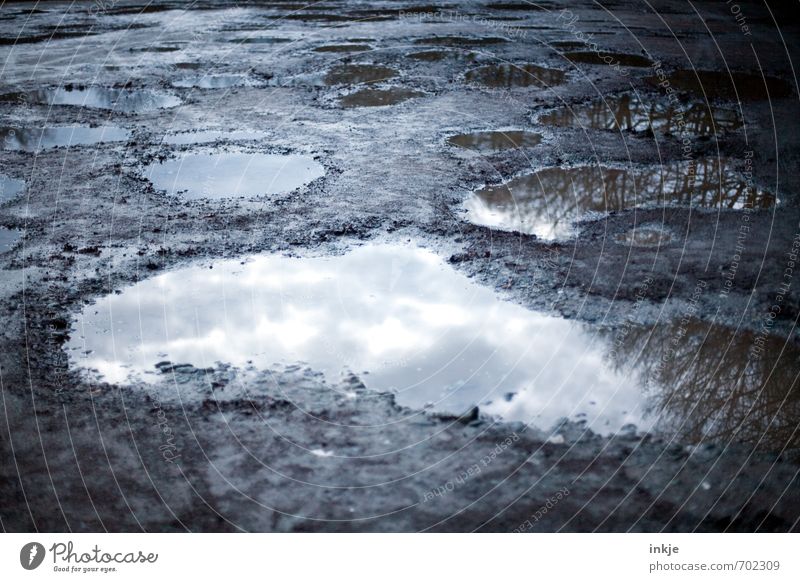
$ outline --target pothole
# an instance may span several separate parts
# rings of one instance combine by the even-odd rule
[[[703,158],[695,162],[680,162],[631,170],[601,166],[551,167],[517,177],[506,183],[477,190],[464,202],[468,220],[478,225],[535,235],[546,240],[565,238],[574,234],[572,222],[592,213],[605,213],[639,207],[653,207],[667,205],[721,209],[768,208],[776,204],[775,195],[748,183],[734,168],[729,159]]]
[[[337,85],[354,85],[358,84],[379,82],[394,78],[398,75],[398,71],[388,67],[364,64],[347,64],[333,67],[328,71],[325,77],[325,83],[330,86]]]
[[[267,133],[256,131],[245,131],[247,130],[231,131],[201,130],[203,131],[191,131],[169,134],[163,137],[162,143],[170,145],[185,145],[209,143],[219,141],[252,141],[265,139],[269,137]]]
[[[239,87],[253,87],[263,85],[261,82],[245,74],[216,74],[214,75],[199,75],[186,77],[172,81],[172,86],[178,88],[189,88],[212,89]]]
[[[324,175],[324,168],[309,155],[283,155],[240,153],[191,153],[148,166],[145,173],[156,189],[162,190],[173,196],[179,195],[191,199],[209,198],[214,199],[237,197],[249,197],[290,192]]]
[[[449,59],[470,60],[474,59],[475,54],[471,52],[467,52],[452,50],[429,50],[410,53],[406,57],[416,60],[426,62],[437,62]]]
[[[79,126],[57,126],[42,128],[20,128],[4,127],[0,128],[0,141],[4,149],[31,152],[36,152],[50,148],[75,146],[94,145],[103,143],[124,142],[129,141],[130,131],[114,126],[101,126],[97,127]]]
[[[429,37],[416,39],[413,44],[436,46],[451,46],[458,47],[485,46],[506,43],[507,39],[499,37],[473,37],[451,36],[439,36],[435,37]]]
[[[0,227],[0,254],[10,251],[18,243],[23,233],[19,230],[6,228],[7,227]]]
[[[725,131],[732,131],[742,126],[740,115],[734,110],[716,106],[708,103],[696,102],[684,103],[679,105],[665,104],[656,99],[647,103],[639,99],[634,94],[626,94],[600,98],[588,102],[570,106],[563,106],[539,116],[537,122],[546,125],[564,127],[578,127],[591,129],[633,131],[639,132],[651,129],[662,133],[682,135],[715,135]]]
[[[48,105],[65,105],[112,110],[124,113],[137,113],[175,107],[182,103],[178,97],[149,90],[133,90],[99,87],[77,88],[61,88],[36,90],[25,94],[25,99],[31,102]]]
[[[19,194],[25,190],[25,181],[10,177],[4,174],[0,174],[0,204],[4,203],[14,198]]]
[[[422,97],[426,93],[411,89],[399,87],[395,87],[384,89],[370,88],[361,89],[343,96],[339,100],[339,104],[345,108],[371,107],[386,106],[398,104],[413,98]]]
[[[734,72],[679,70],[668,75],[663,80],[657,77],[651,77],[647,80],[655,86],[666,84],[680,91],[686,92],[705,99],[733,101],[741,100],[748,101],[772,99],[790,97],[793,93],[791,85],[782,79],[755,74]]]
[[[558,85],[564,82],[566,77],[564,71],[542,67],[532,64],[515,65],[511,64],[502,64],[500,65],[488,65],[476,68],[466,73],[465,78],[468,82],[494,88],[537,87],[543,88]]]
[[[610,52],[578,51],[565,53],[564,56],[573,63],[579,63],[595,65],[621,66],[628,67],[649,67],[653,64],[651,60],[645,57],[640,55]]]
[[[478,404],[486,412],[549,427],[561,418],[584,419],[597,432],[614,432],[630,422],[646,428],[643,397],[634,378],[616,372],[604,355],[604,348],[578,323],[539,314],[500,299],[491,291],[456,271],[430,251],[395,245],[367,245],[342,256],[323,258],[292,258],[270,255],[215,262],[210,270],[208,265],[184,268],[155,277],[103,298],[87,308],[73,321],[71,337],[66,347],[75,366],[94,371],[111,383],[135,380],[154,382],[163,373],[197,372],[220,363],[264,369],[277,365],[305,364],[335,385],[342,373],[355,372],[370,390],[396,392],[399,403],[419,410],[429,405],[435,410],[460,414]]]
[[[327,45],[314,48],[313,51],[323,53],[338,53],[361,52],[369,51],[373,48],[369,45],[357,44],[339,44],[337,45]]]
[[[516,131],[489,131],[460,134],[449,137],[447,142],[451,145],[470,150],[487,153],[496,152],[511,149],[531,148],[541,143],[541,135],[533,132],[514,130]]]

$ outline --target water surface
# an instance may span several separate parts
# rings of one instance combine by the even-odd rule
[[[0,141],[4,149],[31,152],[37,152],[45,149],[59,147],[94,145],[103,143],[126,142],[130,139],[130,131],[114,126],[101,126],[97,127],[79,126],[53,126],[44,128],[24,128],[0,127]]]

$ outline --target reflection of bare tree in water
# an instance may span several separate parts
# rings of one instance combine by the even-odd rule
[[[725,158],[703,158],[699,160],[629,170],[584,166],[569,168],[547,168],[534,173],[518,177],[505,184],[487,187],[475,193],[477,200],[468,206],[476,222],[486,224],[481,218],[481,211],[500,218],[503,225],[508,228],[552,238],[568,234],[571,222],[580,216],[590,212],[605,212],[647,206],[671,204],[709,208],[769,208],[775,204],[774,194],[749,186],[732,167],[731,161]]]
[[[652,400],[652,413],[660,418],[659,427],[691,442],[720,442],[737,441],[754,445],[759,442],[766,449],[774,450],[800,447],[800,348],[777,337],[768,337],[762,356],[751,356],[755,334],[692,319],[687,322],[657,325],[653,328],[631,328],[625,337],[612,331],[607,332],[608,343],[616,342],[610,358],[618,368],[628,368],[640,375]]]
[[[590,102],[569,107],[561,107],[539,118],[539,122],[547,125],[584,127],[594,129],[644,131],[650,127],[655,131],[678,134],[686,132],[697,135],[713,135],[721,131],[733,130],[741,126],[741,122],[736,111],[698,102],[687,104],[678,108],[658,102],[646,104],[628,93],[615,97],[594,100]],[[680,125],[681,115],[684,123],[683,129]]]
[[[531,86],[538,87],[548,87],[560,84],[564,81],[565,75],[563,71],[541,67],[530,64],[516,65],[505,64],[501,65],[486,65],[470,71],[466,74],[466,81],[477,83],[489,87],[500,88],[527,87]]]

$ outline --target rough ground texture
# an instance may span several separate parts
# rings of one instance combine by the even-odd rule
[[[628,322],[647,326],[682,315],[699,280],[707,285],[696,301],[701,318],[756,333],[775,300],[793,240],[800,230],[797,86],[793,67],[799,46],[797,20],[777,4],[740,2],[748,34],[724,2],[623,2],[569,2],[576,24],[568,29],[558,1],[538,4],[455,1],[435,8],[404,2],[321,2],[307,8],[278,2],[110,3],[100,11],[88,3],[4,3],[0,9],[1,126],[113,124],[132,131],[129,142],[28,152],[0,150],[1,173],[27,182],[24,194],[0,205],[0,226],[25,229],[21,243],[0,256],[0,522],[6,531],[464,531],[694,531],[797,530],[800,508],[795,431],[782,447],[757,446],[734,438],[692,446],[666,435],[623,434],[603,438],[567,422],[555,432],[483,418],[445,418],[396,406],[391,395],[369,392],[356,376],[337,382],[302,368],[267,370],[175,370],[155,386],[96,384],[68,367],[63,347],[73,315],[94,299],[159,272],[192,263],[268,251],[301,255],[337,254],[367,241],[408,241],[433,249],[462,271],[521,305],[612,329]],[[576,237],[553,243],[469,224],[460,208],[469,191],[531,169],[565,163],[645,164],[681,158],[681,142],[672,135],[538,127],[536,117],[551,108],[632,89],[657,98],[648,68],[630,68],[625,76],[608,67],[570,64],[554,43],[575,42],[575,30],[591,35],[604,50],[648,55],[666,68],[750,71],[784,80],[791,96],[737,103],[746,123],[740,130],[693,141],[694,155],[729,156],[742,168],[751,150],[755,183],[779,194],[780,206],[750,213],[750,228],[729,294],[719,297],[735,254],[742,212],[678,208],[625,211],[583,222]],[[146,164],[185,148],[212,149],[211,145],[161,146],[164,133],[202,129],[262,131],[267,141],[215,144],[216,149],[311,153],[326,168],[326,176],[291,194],[252,199],[191,201],[157,192],[141,174]],[[37,104],[19,96],[27,91],[69,84],[159,90],[182,98],[180,107],[137,113]],[[324,71],[342,61],[394,67],[400,75],[381,85],[421,91],[424,95],[389,107],[342,108],[338,100],[354,88],[324,85]],[[465,82],[465,73],[481,64],[529,62],[566,71],[566,83],[548,88],[486,89]],[[531,128],[545,138],[529,150],[477,156],[445,144],[456,131]],[[680,235],[665,248],[634,248],[616,243],[616,236],[643,222],[661,223]],[[213,89],[173,88],[171,80],[209,71],[248,74],[262,86]],[[800,302],[795,283],[786,295],[772,331],[794,345]],[[433,47],[433,37],[464,37],[441,62],[408,58],[409,53]],[[351,42],[371,47],[360,53],[319,52],[313,48]],[[421,18],[440,7],[454,12]],[[251,37],[285,40],[243,43]]]

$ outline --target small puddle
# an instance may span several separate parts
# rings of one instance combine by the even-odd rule
[[[22,236],[22,231],[4,227],[0,227],[0,254],[10,251],[18,243]]]
[[[45,149],[58,147],[92,145],[117,142],[127,142],[130,136],[130,131],[114,126],[89,127],[85,126],[65,126],[63,127],[29,128],[24,129],[5,127],[0,128],[0,140],[4,149],[29,152],[37,152]]]
[[[510,64],[486,65],[470,71],[466,73],[465,77],[468,82],[495,88],[536,87],[549,87],[563,83],[566,77],[564,72],[559,70],[546,68],[531,64],[514,65]]]
[[[317,47],[313,49],[314,52],[327,53],[338,53],[361,52],[372,50],[372,47],[368,45],[358,44],[342,44],[340,45],[329,45]]]
[[[639,168],[632,170],[592,166],[582,166],[567,168],[553,167],[517,177],[504,184],[485,187],[473,193],[465,203],[468,220],[478,225],[535,235],[547,240],[569,237],[574,234],[573,222],[592,213],[605,213],[639,207],[674,205],[708,208],[741,209],[747,206],[754,208],[768,208],[776,205],[774,194],[748,185],[727,159],[703,158],[692,164],[685,162]]]
[[[595,65],[621,66],[630,67],[650,67],[653,63],[648,58],[638,55],[608,52],[578,51],[565,53],[565,57],[574,63],[581,63]]]
[[[509,420],[532,420],[547,428],[562,417],[583,418],[598,432],[613,432],[630,422],[645,427],[641,396],[635,382],[616,373],[603,356],[603,348],[577,323],[532,312],[498,298],[492,290],[474,283],[430,251],[394,245],[367,245],[339,257],[302,259],[268,255],[253,256],[243,266],[240,260],[217,261],[213,265],[184,268],[146,280],[87,307],[75,321],[67,349],[74,365],[95,370],[110,382],[158,380],[157,363],[164,361],[204,368],[222,362],[245,368],[249,362],[262,369],[301,362],[324,374],[328,383],[335,384],[346,370],[358,374],[369,389],[396,392],[400,403],[420,410],[430,402],[436,410],[460,414],[476,404]]]
[[[746,73],[731,73],[712,71],[702,71],[680,70],[668,75],[665,81],[653,77],[647,78],[649,82],[656,86],[666,82],[677,90],[687,92],[699,97],[714,100],[741,101],[752,101],[790,97],[793,93],[791,85],[781,79]]]
[[[267,133],[255,131],[226,131],[205,130],[201,131],[191,131],[165,135],[161,143],[172,145],[185,145],[209,143],[219,141],[249,141],[265,139],[269,137]]]
[[[21,180],[13,178],[3,174],[0,174],[0,204],[4,203],[14,198],[19,194],[25,190],[25,182]]]
[[[266,44],[270,45],[275,44],[283,44],[293,42],[295,39],[276,37],[249,37],[247,38],[230,40],[231,43],[240,44]]]
[[[541,135],[536,133],[521,131],[487,131],[455,135],[448,138],[447,142],[451,145],[480,152],[496,152],[510,149],[529,148],[538,145],[541,141]]]
[[[248,197],[289,192],[307,184],[324,175],[324,168],[310,156],[236,153],[209,153],[205,154],[188,154],[148,166],[145,173],[156,189],[166,191],[168,195],[180,195],[190,199],[213,198]]]
[[[335,85],[351,85],[384,81],[398,76],[398,71],[389,67],[361,64],[355,64],[353,65],[339,65],[332,68],[328,71],[325,77],[325,83],[330,86]]]
[[[32,102],[49,105],[65,105],[112,110],[125,113],[135,113],[153,111],[158,109],[175,107],[182,102],[177,96],[146,90],[136,90],[116,89],[100,87],[90,87],[88,88],[72,88],[44,89],[27,93],[27,99]]]
[[[451,46],[460,47],[485,46],[499,44],[508,42],[507,39],[498,37],[472,37],[450,36],[443,36],[439,37],[428,37],[414,40],[414,44],[437,46]]]
[[[425,96],[425,93],[410,89],[395,87],[386,89],[365,88],[341,97],[339,100],[340,105],[345,108],[370,107],[386,106],[398,104],[413,98]]]
[[[664,227],[657,225],[644,224],[646,225],[638,225],[629,231],[616,237],[616,242],[627,246],[638,247],[658,247],[665,246],[671,242],[673,238],[672,232]]]
[[[606,130],[645,131],[649,129],[667,134],[715,135],[725,131],[731,131],[739,128],[742,124],[739,114],[734,110],[698,102],[683,104],[679,106],[667,105],[655,100],[646,104],[630,93],[598,99],[577,105],[560,107],[539,117],[538,123],[546,125],[564,127],[577,127]]]
[[[239,87],[254,87],[262,84],[248,75],[242,74],[221,74],[217,75],[198,75],[172,81],[172,86],[178,88],[189,88],[212,89]]]
[[[407,56],[412,59],[425,62],[437,62],[448,59],[473,60],[476,54],[468,52],[449,50],[429,50],[410,53]]]

